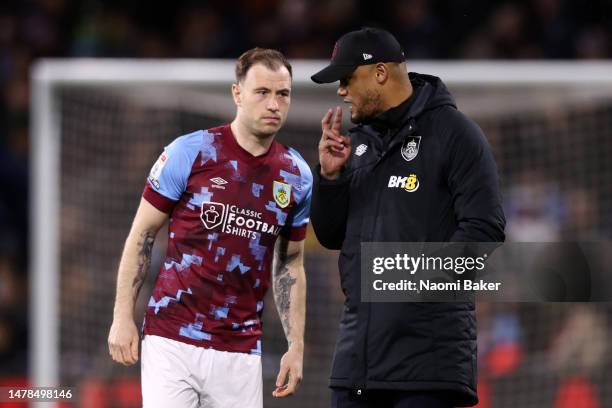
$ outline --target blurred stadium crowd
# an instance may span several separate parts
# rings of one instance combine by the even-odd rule
[[[338,0],[272,0],[147,2],[131,0],[80,1],[62,0],[5,0],[0,3],[0,376],[23,376],[27,374],[27,311],[29,104],[29,69],[36,59],[46,57],[233,58],[254,45],[280,49],[291,58],[328,58],[335,40],[343,33],[363,25],[379,25],[392,31],[400,40],[409,59],[600,59],[612,57],[612,1],[527,0],[517,1],[459,0],[399,0],[387,2]],[[479,311],[482,322],[480,348],[484,376],[497,377],[516,372],[525,352],[542,352],[540,363],[558,370],[587,371],[603,364],[608,333],[596,328],[609,326],[610,310],[606,313],[586,307],[554,313],[555,319],[547,320],[545,314],[554,312],[538,309],[543,318],[534,322],[548,321],[556,336],[547,339],[535,338],[534,328],[524,323],[533,311],[529,308],[484,307]],[[609,209],[599,208],[592,189],[574,190],[574,198],[557,199],[556,186],[542,181],[542,174],[512,172],[504,167],[512,164],[514,159],[501,153],[500,172],[513,177],[514,188],[508,190],[507,213],[515,221],[508,237],[518,240],[553,240],[580,233],[590,239],[610,238],[610,218],[603,219]],[[485,121],[482,125],[496,151],[511,152],[514,145],[504,146],[503,131],[513,131],[511,123],[497,128]],[[601,114],[608,118],[607,127],[600,130],[600,140],[609,136],[612,114],[609,108]],[[541,202],[534,207],[532,187],[540,182]],[[557,137],[559,129],[550,128],[548,140]],[[573,129],[567,129],[566,136],[571,137]],[[530,203],[520,204],[526,197]],[[583,159],[589,161],[589,151]]]

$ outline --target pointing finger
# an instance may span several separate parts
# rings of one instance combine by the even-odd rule
[[[324,131],[328,129],[329,129],[332,115],[332,109],[328,109],[328,110],[325,114],[321,122],[323,132]]]
[[[335,114],[332,125],[332,130],[338,133],[339,134],[341,126],[342,118],[342,108],[338,105],[335,110]]]

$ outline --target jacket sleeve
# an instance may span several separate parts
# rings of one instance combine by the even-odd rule
[[[452,196],[455,215],[458,223],[457,229],[451,237],[451,242],[503,242],[505,238],[504,230],[506,221],[504,216],[497,167],[491,150],[481,129],[472,121],[460,113],[460,120],[455,122],[459,131],[453,135],[450,141],[450,148],[448,160],[448,183]]]
[[[342,174],[337,180],[330,180],[323,178],[320,174],[320,164],[313,169],[313,184],[311,210],[310,214],[313,228],[320,244],[329,249],[340,249],[344,240],[346,227],[349,201],[349,193],[350,179],[344,170]]]

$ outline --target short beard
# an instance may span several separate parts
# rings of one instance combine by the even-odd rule
[[[367,123],[371,120],[378,115],[383,112],[382,107],[382,100],[380,92],[373,90],[366,90],[364,93],[364,103],[359,109],[355,118],[351,118],[352,123]]]
[[[254,136],[261,140],[265,140],[270,138],[271,137],[275,136],[276,132],[272,133],[268,133],[260,132],[254,129],[253,130],[252,132],[253,136]]]
[[[251,134],[261,140],[265,140],[275,136],[282,126],[282,123],[281,126],[274,132],[264,132],[260,130],[259,130],[254,126],[250,127]]]

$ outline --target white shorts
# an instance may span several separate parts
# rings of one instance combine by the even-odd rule
[[[143,408],[171,407],[179,408],[263,408],[261,357],[257,355],[219,351],[195,346],[158,336],[146,335],[142,341],[141,378],[143,402]]]

